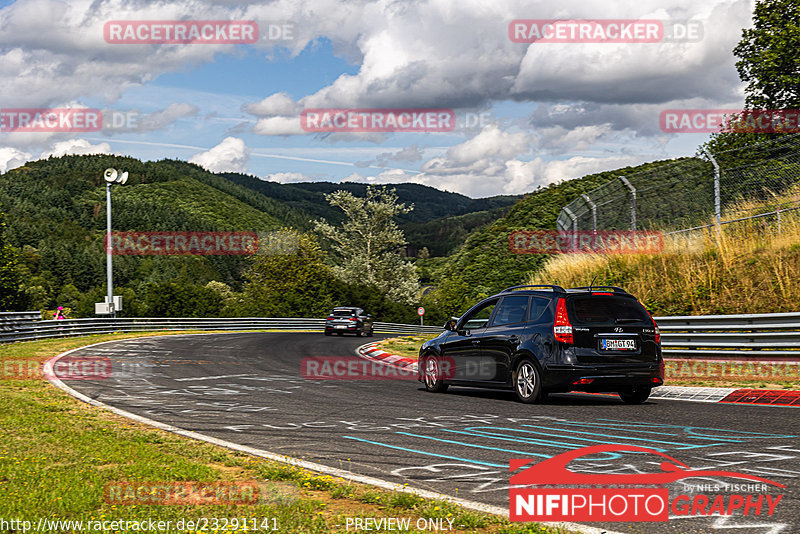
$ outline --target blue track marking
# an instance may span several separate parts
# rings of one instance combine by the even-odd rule
[[[670,434],[663,432],[651,430],[638,430],[627,428],[625,424],[597,423],[589,422],[557,421],[556,424],[560,424],[583,427],[602,428],[607,430],[616,431],[624,430],[626,432],[646,434],[654,434],[660,436],[677,436],[677,434]],[[693,436],[692,439],[703,440],[715,440],[733,443],[741,442],[741,439],[717,438]]]
[[[491,427],[471,427],[465,429],[464,433],[472,435],[481,435],[495,439],[510,439],[516,441],[520,441],[549,445],[553,443],[557,443],[565,446],[571,449],[579,448],[587,445],[565,442],[556,442],[524,436],[516,436],[504,434],[497,434],[502,438],[497,438],[481,429],[489,429],[489,431],[499,430],[536,435],[550,435],[542,432],[534,432],[529,430],[508,428],[503,427],[495,429]],[[613,444],[615,445],[626,444],[620,441],[611,441],[573,436],[561,436],[552,434],[553,437],[562,438],[591,443],[600,444]],[[655,450],[662,452],[668,449],[651,447]],[[619,438],[623,440],[628,438]]]
[[[398,434],[404,435],[453,444],[469,447],[478,448],[523,455],[527,457],[535,456],[545,458],[550,458],[553,456],[539,453],[533,453],[526,451],[499,448],[491,446],[477,445],[455,440],[451,440],[403,432],[395,432]]]
[[[601,434],[596,432],[582,431],[566,429],[556,429],[548,427],[535,425],[521,425],[525,427],[546,429],[547,430],[565,432],[577,434],[587,434],[596,436],[616,438],[627,441],[643,441],[649,443],[658,443],[672,445],[681,445],[674,448],[678,450],[710,447],[727,444],[726,443],[692,444],[682,442],[678,442],[659,440],[648,438],[625,436],[618,436],[605,434]],[[562,438],[566,436],[538,432],[535,434],[546,435]],[[583,439],[576,437],[572,439]]]
[[[626,425],[639,426],[644,426],[665,428],[682,429],[690,435],[700,438],[701,437],[719,439],[767,439],[790,438],[796,438],[797,436],[744,431],[721,429],[706,427],[696,427],[658,423],[635,422],[611,419],[598,419],[602,421],[614,422]],[[715,432],[728,433],[728,435],[716,436],[695,432],[699,430]],[[729,435],[733,432],[738,435]]]
[[[479,433],[446,429],[441,429],[443,431],[480,437],[505,441],[520,442],[542,445],[548,447],[565,449],[570,450],[581,448],[582,445],[573,443],[549,441],[547,440],[539,440],[525,437],[501,435],[494,435],[486,433]],[[616,453],[606,453],[605,459],[615,459],[621,456]],[[619,444],[614,442],[596,442],[607,444]],[[664,452],[664,449],[655,448],[658,452]],[[589,441],[584,438],[575,438],[577,439]],[[595,461],[597,458],[593,458]]]
[[[389,448],[431,456],[455,460],[492,467],[498,467],[508,469],[509,465],[508,463],[502,464],[497,464],[459,457],[439,454],[420,450],[397,446],[350,436],[343,436],[344,438],[372,444]]]

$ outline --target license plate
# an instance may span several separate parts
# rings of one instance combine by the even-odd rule
[[[347,327],[343,325],[338,325],[334,327],[337,329],[346,329]]]
[[[631,339],[601,339],[601,346],[603,350],[636,350],[635,340]]]

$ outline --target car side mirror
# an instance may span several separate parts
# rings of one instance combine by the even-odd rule
[[[456,326],[459,318],[457,317],[452,317],[444,324],[444,329],[448,331],[455,331]]]

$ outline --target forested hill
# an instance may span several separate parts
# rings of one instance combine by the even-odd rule
[[[130,173],[127,185],[112,185],[113,225],[114,231],[211,231],[215,230],[266,231],[286,226],[309,231],[312,220],[322,217],[340,221],[340,215],[327,204],[323,194],[342,188],[363,195],[365,184],[277,184],[242,175],[212,174],[193,164],[174,160],[144,162],[128,157],[94,155],[61,157],[32,162],[0,175],[0,212],[5,212],[7,241],[18,251],[25,306],[30,309],[51,309],[58,304],[74,308],[76,314],[91,315],[94,302],[101,300],[105,279],[105,259],[103,240],[106,224],[104,170],[109,167]],[[179,279],[196,289],[214,280],[239,290],[248,261],[240,256],[117,256],[114,260],[115,286],[126,301],[142,307],[127,313],[157,313],[145,303],[155,300],[167,282]],[[416,205],[405,224],[423,225],[415,244],[420,248],[428,244],[427,240],[442,238],[429,230],[438,226],[435,218],[487,210],[505,209],[516,200],[513,196],[478,200],[414,184],[396,184],[399,200]],[[446,226],[451,235],[450,249],[458,245],[468,230],[489,220],[484,211],[477,219]]]
[[[616,169],[562,182],[538,189],[510,208],[507,215],[470,234],[462,247],[448,258],[441,274],[443,279],[459,280],[476,295],[489,294],[510,286],[524,283],[529,273],[541,267],[548,256],[542,255],[523,255],[510,253],[508,246],[508,236],[513,230],[556,229],[555,223],[561,208],[584,193],[619,176],[657,167],[674,160],[663,160],[632,167]]]
[[[409,183],[399,183],[386,186],[396,190],[399,202],[415,205],[413,211],[398,217],[400,223],[423,223],[437,219],[509,207],[522,198],[521,195],[506,195],[475,199],[456,193],[448,192],[424,185]],[[286,205],[317,217],[321,217],[333,222],[339,222],[343,217],[342,212],[328,205],[324,198],[324,194],[339,190],[346,190],[357,196],[364,196],[367,185],[362,183],[348,182],[337,183],[325,182],[308,182],[284,184],[265,181],[253,176],[235,173],[223,173],[219,174],[234,183],[251,189]]]

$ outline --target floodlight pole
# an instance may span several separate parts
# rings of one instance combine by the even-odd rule
[[[112,257],[111,224],[111,183],[107,182],[106,183],[107,211],[106,209],[107,220],[106,249],[107,257],[107,288],[108,302],[112,308],[112,317],[116,318],[116,310],[114,306],[113,291]]]

